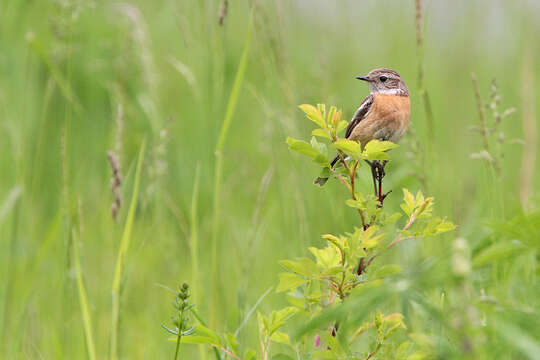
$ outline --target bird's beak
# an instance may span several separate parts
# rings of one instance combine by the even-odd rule
[[[356,79],[362,80],[368,82],[372,81],[371,80],[368,76],[357,76]]]

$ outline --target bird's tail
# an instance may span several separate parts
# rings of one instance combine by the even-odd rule
[[[321,187],[325,185],[329,178],[327,177],[318,177],[314,180],[313,184]],[[330,164],[331,168],[333,168],[338,161],[340,157],[339,153],[332,161]]]

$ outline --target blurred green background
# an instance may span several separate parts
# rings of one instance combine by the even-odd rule
[[[341,107],[347,120],[368,93],[367,86],[353,78],[377,67],[391,67],[401,74],[411,90],[411,130],[392,155],[385,187],[395,190],[384,204],[397,210],[403,186],[435,197],[437,213],[454,221],[459,228],[440,239],[407,242],[392,251],[393,261],[403,266],[416,286],[439,301],[443,293],[448,299],[448,322],[469,301],[457,290],[452,271],[453,239],[465,237],[471,254],[501,238],[526,242],[526,250],[501,259],[491,267],[472,270],[470,296],[494,297],[499,303],[528,315],[517,324],[535,341],[528,350],[538,349],[538,311],[537,254],[540,244],[537,223],[529,223],[529,232],[501,236],[492,226],[538,210],[539,185],[537,114],[540,102],[540,4],[536,1],[426,1],[424,5],[424,57],[425,85],[432,103],[434,122],[431,138],[419,93],[414,1],[229,1],[223,26],[218,21],[223,1],[40,1],[2,0],[0,7],[0,335],[0,357],[7,359],[85,358],[86,350],[73,261],[73,246],[78,247],[90,309],[98,358],[105,358],[109,351],[111,287],[117,253],[133,188],[134,166],[143,139],[147,144],[132,240],[127,256],[121,303],[120,352],[124,359],[172,357],[173,345],[160,325],[169,321],[172,296],[163,286],[174,288],[184,280],[193,283],[198,310],[218,331],[234,331],[259,297],[277,282],[280,259],[308,255],[307,246],[322,244],[319,234],[349,231],[359,222],[356,213],[342,204],[346,194],[334,180],[321,190],[311,184],[318,167],[289,152],[285,137],[307,138],[313,128],[296,106],[303,103],[324,103]],[[496,78],[502,102],[499,109],[515,107],[517,111],[503,120],[500,129],[505,134],[500,182],[483,161],[469,158],[482,149],[481,135],[468,129],[479,124],[471,72],[477,75],[481,96],[487,104],[491,80]],[[246,39],[252,6],[253,30],[245,77],[224,147],[221,192],[216,219],[212,216],[216,143]],[[111,218],[112,195],[107,150],[116,151],[125,181],[122,186],[123,202],[117,222]],[[472,346],[525,359],[526,352],[479,335]],[[199,254],[198,261],[199,281],[193,281],[190,247],[193,224],[198,224]],[[212,291],[211,236],[214,219],[217,223],[217,291]],[[419,333],[432,331],[429,319],[419,320],[413,308],[407,315],[408,326]],[[255,320],[240,333],[241,343],[258,348]],[[285,304],[284,296],[271,292],[260,305],[261,312]],[[197,166],[200,170],[197,217],[193,217],[192,201]],[[369,170],[362,168],[361,189],[372,191]],[[195,358],[198,348],[187,346],[187,358]],[[71,232],[81,233],[75,245]]]

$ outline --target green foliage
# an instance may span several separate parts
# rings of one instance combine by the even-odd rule
[[[291,306],[283,310],[288,314],[297,313],[301,319],[310,320],[293,338],[280,331],[276,341],[273,337],[274,331],[284,326],[286,317],[275,311],[267,318],[259,314],[259,326],[263,348],[263,358],[267,357],[270,339],[293,347],[296,351],[317,359],[345,359],[370,358],[379,353],[388,355],[398,353],[400,358],[421,358],[421,353],[417,352],[408,357],[410,342],[397,343],[392,337],[398,329],[406,329],[402,313],[385,314],[379,309],[362,314],[373,319],[358,326],[343,316],[342,307],[365,298],[370,298],[385,281],[391,281],[404,271],[399,264],[372,265],[373,261],[398,243],[411,238],[433,237],[456,228],[453,223],[433,216],[434,201],[432,197],[425,197],[420,190],[414,195],[405,188],[401,208],[404,214],[397,213],[387,214],[376,198],[355,189],[355,180],[360,162],[366,160],[390,160],[386,151],[397,147],[392,142],[372,140],[362,149],[359,143],[338,137],[341,111],[332,106],[326,115],[326,105],[304,105],[300,106],[308,118],[319,127],[312,134],[330,142],[331,146],[338,150],[343,165],[346,169],[344,175],[328,165],[327,146],[313,138],[311,142],[286,138],[290,149],[308,157],[340,179],[352,196],[345,203],[359,212],[362,222],[350,232],[339,235],[327,234],[321,236],[327,242],[325,247],[309,247],[312,257],[280,261],[286,272],[280,274],[277,292],[289,292],[287,298]],[[367,330],[373,330],[375,339],[369,344],[356,345]],[[315,331],[325,345],[306,346]]]
[[[342,111],[337,109],[335,106],[331,106],[327,115],[326,110],[326,105],[318,103],[317,107],[308,104],[300,105],[300,109],[305,113],[307,118],[314,122],[318,127],[311,132],[313,136],[310,143],[289,137],[285,140],[291,150],[309,157],[315,162],[324,167],[330,168],[327,146],[323,143],[317,142],[316,137],[331,141],[331,146],[339,151],[341,155],[345,155],[356,160],[390,160],[385,152],[398,146],[388,141],[371,140],[363,150],[359,143],[343,138],[339,138],[339,134],[348,126],[346,121],[341,120]]]
[[[345,171],[342,175],[329,165],[327,145],[316,140],[314,136],[310,142],[286,138],[290,149],[310,158],[321,167],[330,171],[344,184],[352,197],[344,202],[360,214],[361,224],[350,231],[340,235],[324,234],[325,247],[308,247],[311,256],[279,261],[285,271],[280,274],[276,292],[285,293],[290,306],[272,312],[268,315],[257,313],[261,358],[289,358],[295,354],[317,359],[367,359],[377,356],[390,357],[396,353],[400,359],[419,359],[429,350],[426,346],[412,345],[407,339],[404,315],[399,312],[385,313],[384,305],[390,297],[404,291],[393,285],[392,290],[384,289],[401,277],[404,271],[401,265],[389,263],[376,264],[376,260],[398,243],[413,238],[433,237],[454,229],[454,224],[433,215],[434,199],[423,195],[419,190],[416,195],[403,188],[403,202],[400,207],[403,213],[386,213],[382,203],[373,196],[366,195],[354,188],[360,161],[389,159],[386,151],[396,147],[391,142],[371,141],[362,150],[358,143],[338,137],[341,112],[332,106],[327,114],[325,105],[304,105],[300,107],[309,119],[320,127],[315,135],[330,142],[333,148],[338,149]],[[239,345],[236,337],[230,333],[218,336],[205,327],[201,326],[189,330],[189,337],[184,337],[183,342],[209,345],[239,360]],[[354,316],[349,315],[352,308],[363,308]],[[251,351],[244,353],[244,358],[250,359],[255,355]],[[177,325],[175,334],[182,334],[182,325]],[[363,334],[369,334],[371,341],[364,340],[368,335]],[[176,344],[180,345],[180,335]]]

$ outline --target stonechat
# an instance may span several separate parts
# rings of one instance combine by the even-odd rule
[[[397,143],[408,128],[410,111],[409,91],[404,81],[396,71],[388,68],[373,69],[367,76],[359,76],[355,78],[368,82],[370,87],[370,95],[363,100],[346,129],[345,138],[359,142],[363,148],[370,140],[375,139]],[[384,168],[377,161],[378,171],[371,162],[374,181],[376,176],[382,177],[384,173]],[[325,184],[328,178],[317,178],[314,183],[321,186]],[[338,154],[330,163],[333,168],[340,158]],[[379,200],[383,194],[379,193]]]

